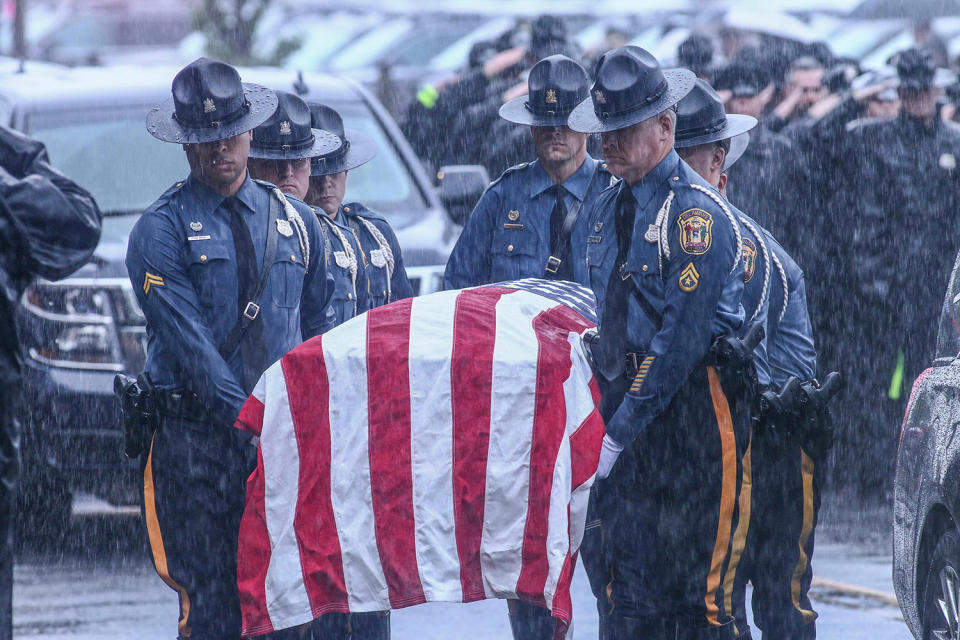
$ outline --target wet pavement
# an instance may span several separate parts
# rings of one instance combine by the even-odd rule
[[[55,544],[28,542],[19,554],[14,587],[15,637],[33,640],[172,640],[176,637],[177,597],[160,580],[153,569],[136,509],[115,510],[90,499],[75,502],[73,523],[67,535]],[[485,601],[471,604],[429,604],[393,612],[392,637],[397,639],[442,640],[510,639],[505,602]],[[819,638],[853,640],[899,640],[910,637],[898,609],[882,598],[856,596],[834,587],[815,586],[810,594],[820,615],[818,631]],[[827,523],[814,557],[815,575],[824,580],[848,584],[893,596],[890,549],[886,536],[858,537],[838,534]],[[576,572],[572,589],[575,617],[574,638],[586,640],[597,637],[597,614],[584,573]]]

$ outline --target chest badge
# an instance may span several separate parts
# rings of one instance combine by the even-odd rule
[[[742,256],[744,264],[744,275],[743,279],[744,283],[748,283],[752,278],[755,272],[757,255],[757,250],[756,246],[752,240],[748,238],[743,238],[742,249]]]
[[[955,156],[950,153],[943,153],[939,158],[938,162],[940,167],[946,170],[951,170],[955,169],[957,165]]]
[[[386,260],[383,254],[383,251],[379,249],[369,251],[370,261],[372,265],[379,268],[383,268],[386,264]]]
[[[284,219],[276,220],[277,229],[278,233],[286,237],[292,236],[293,232],[292,228],[289,221]]]
[[[647,229],[644,235],[645,240],[650,243],[659,243],[660,233],[659,227],[655,224],[650,224]]]
[[[594,226],[594,232],[598,233],[602,230],[603,226],[603,222],[602,221],[600,222],[596,222]]]
[[[195,232],[198,232],[202,230],[203,226],[201,222],[197,221],[192,221],[189,225],[191,230]]]
[[[334,253],[335,261],[338,267],[343,268],[348,268],[350,263],[348,257],[344,251],[335,251]]]
[[[520,214],[518,210],[510,210],[508,213],[508,219],[511,221],[515,221],[519,219]]]
[[[684,252],[691,255],[702,255],[708,252],[712,243],[712,216],[702,209],[694,208],[681,213],[677,221],[681,233],[680,242],[681,247]]]

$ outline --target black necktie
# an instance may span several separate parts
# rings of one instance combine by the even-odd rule
[[[617,204],[615,225],[618,251],[607,285],[601,322],[599,343],[594,351],[594,355],[601,373],[610,381],[617,377],[625,370],[627,314],[628,301],[632,291],[628,276],[622,269],[626,261],[631,241],[636,212],[636,202],[630,189],[624,184]]]
[[[560,185],[555,185],[551,188],[555,198],[555,205],[552,211],[550,221],[550,255],[557,258],[561,261],[555,274],[550,275],[552,279],[573,280],[573,267],[570,252],[570,238],[563,239],[563,227],[567,212],[564,200],[565,189]]]
[[[256,254],[250,230],[244,218],[243,205],[234,195],[224,200],[224,206],[230,213],[230,226],[236,250],[238,285],[237,289],[239,314],[253,315],[254,307],[248,308],[248,303],[253,302],[252,298],[255,294],[259,279]],[[240,350],[243,367],[243,385],[245,393],[250,393],[258,380],[269,364],[263,330],[263,322],[258,309],[255,318],[241,340]]]

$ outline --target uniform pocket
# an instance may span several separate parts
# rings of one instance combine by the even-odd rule
[[[273,302],[277,307],[286,308],[293,308],[299,306],[305,274],[305,267],[300,257],[295,254],[290,254],[289,256],[279,257],[274,261],[268,282]]]
[[[189,275],[196,291],[199,304],[205,307],[218,307],[236,304],[236,267],[231,258],[231,252],[225,245],[206,242],[204,243],[191,243],[189,261]]]
[[[506,229],[495,232],[491,252],[491,281],[496,282],[528,277],[542,277],[546,260],[541,264],[537,264],[538,240],[534,232],[530,229],[520,230]]]

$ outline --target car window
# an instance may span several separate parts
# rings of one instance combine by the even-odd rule
[[[938,335],[936,354],[937,359],[945,358],[952,359],[960,355],[960,272],[960,254],[958,254],[952,272],[941,312]]]
[[[413,21],[405,19],[397,19],[386,24],[365,34],[350,44],[338,55],[330,61],[330,69],[339,71],[360,68],[373,64],[389,49],[411,31],[414,26]]]
[[[119,110],[94,108],[52,112],[37,112],[29,116],[26,122],[27,133],[46,144],[52,164],[93,194],[104,212],[142,211],[175,182],[188,175],[189,170],[184,153],[179,145],[159,142],[147,132],[144,123],[145,115],[153,105],[146,104]]]

